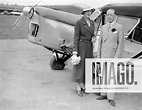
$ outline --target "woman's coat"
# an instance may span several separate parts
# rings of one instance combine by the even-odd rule
[[[81,82],[79,83],[84,83],[85,81],[85,58],[93,58],[93,46],[91,41],[93,36],[94,36],[94,24],[92,20],[90,20],[90,28],[87,23],[88,22],[86,22],[84,17],[83,17],[77,21],[75,26],[74,33],[74,46],[73,50],[76,51],[81,58],[81,60],[79,64],[78,65],[74,65],[73,68],[73,77],[74,81]]]

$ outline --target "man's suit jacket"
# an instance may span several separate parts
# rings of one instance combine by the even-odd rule
[[[98,57],[101,58],[120,58],[123,50],[124,48],[124,36],[123,29],[122,25],[118,24],[119,23],[114,22],[110,30],[109,29],[108,25],[107,23],[101,27],[100,37],[99,40],[98,53]]]

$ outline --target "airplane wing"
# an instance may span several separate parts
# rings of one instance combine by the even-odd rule
[[[78,15],[82,12],[83,8],[75,5],[40,5],[43,7],[50,8],[56,10],[62,11],[70,13],[77,14]]]
[[[116,14],[132,17],[136,17],[142,19],[142,10],[141,12],[142,8],[142,4],[140,2],[139,4],[137,3],[131,4],[133,3],[120,3],[116,4],[109,4],[102,7],[103,12],[107,13],[105,12],[110,8],[115,9],[116,13]],[[142,26],[142,21],[140,21],[140,26]]]
[[[39,6],[49,8],[56,10],[62,11],[75,14],[79,15],[82,11],[83,9],[83,5],[78,5],[75,4],[71,5],[37,5]],[[8,6],[4,5],[0,5],[0,12],[6,11],[10,12],[14,12],[14,14],[19,15],[21,14],[18,14],[18,11],[19,13],[23,11],[21,10],[25,7],[24,6],[18,5],[10,5]],[[15,13],[16,11],[17,13]]]

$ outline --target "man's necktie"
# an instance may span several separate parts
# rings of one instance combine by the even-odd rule
[[[112,30],[111,29],[111,23],[108,23],[108,31]]]

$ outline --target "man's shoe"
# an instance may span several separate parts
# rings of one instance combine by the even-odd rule
[[[110,98],[108,101],[114,108],[116,105],[114,100],[110,100]]]
[[[93,94],[96,94],[94,95],[100,96],[102,94],[98,92],[97,92]]]
[[[96,99],[98,100],[102,100],[107,99],[107,96],[101,96]]]

